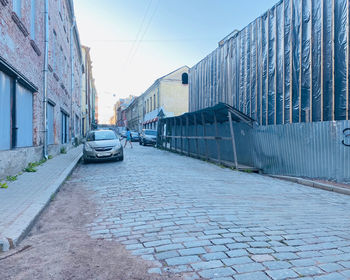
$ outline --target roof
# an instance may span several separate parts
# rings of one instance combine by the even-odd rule
[[[214,106],[205,108],[194,112],[186,113],[180,116],[168,118],[165,119],[184,118],[189,118],[189,124],[194,124],[194,115],[197,123],[202,123],[202,113],[203,115],[205,123],[215,123],[214,117],[214,113],[216,114],[216,118],[219,123],[227,122],[228,118],[228,113],[231,112],[232,120],[235,122],[243,122],[252,127],[255,121],[255,120],[246,115],[229,105],[221,102]]]
[[[187,65],[183,65],[185,66],[180,67],[173,71],[161,77],[156,80],[155,81],[149,88],[146,88],[148,89],[139,96],[141,96],[145,94],[147,92],[163,79],[168,76],[178,71],[183,68],[187,68],[188,70],[190,69]]]

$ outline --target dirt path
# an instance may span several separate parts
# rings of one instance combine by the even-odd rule
[[[0,254],[0,280],[21,279],[29,280],[36,279],[40,280],[53,279],[61,280],[70,279],[126,279],[181,279],[175,275],[164,275],[150,274],[146,272],[151,266],[151,264],[133,256],[118,243],[111,241],[93,239],[88,236],[84,226],[93,220],[95,213],[95,205],[90,201],[88,192],[72,182],[67,181],[42,215],[26,239],[15,249],[9,252]]]

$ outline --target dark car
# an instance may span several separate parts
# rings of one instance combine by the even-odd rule
[[[140,141],[140,137],[139,133],[135,131],[131,131],[131,141],[134,142],[138,142]]]
[[[140,135],[140,145],[155,145],[156,143],[157,135],[157,131],[155,130],[147,129],[143,129]]]
[[[84,162],[110,159],[113,160],[123,160],[123,148],[115,132],[111,130],[93,130],[95,131],[90,131],[87,135],[83,150],[83,158]]]

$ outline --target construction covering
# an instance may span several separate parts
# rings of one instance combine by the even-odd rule
[[[341,120],[349,120],[349,0],[284,0],[277,4],[242,30],[227,38],[216,50],[190,69],[189,75],[190,81],[190,94],[189,107],[191,112],[215,105],[221,102],[227,103],[257,121],[260,125],[264,125]]]

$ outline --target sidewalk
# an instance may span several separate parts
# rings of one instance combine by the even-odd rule
[[[37,167],[38,171],[33,173],[22,173],[15,182],[8,182],[8,189],[0,189],[0,251],[6,251],[18,245],[29,231],[42,211],[49,202],[52,195],[56,193],[59,188],[75,167],[82,155],[82,146],[71,149],[65,154],[61,154],[46,162],[41,166]]]

